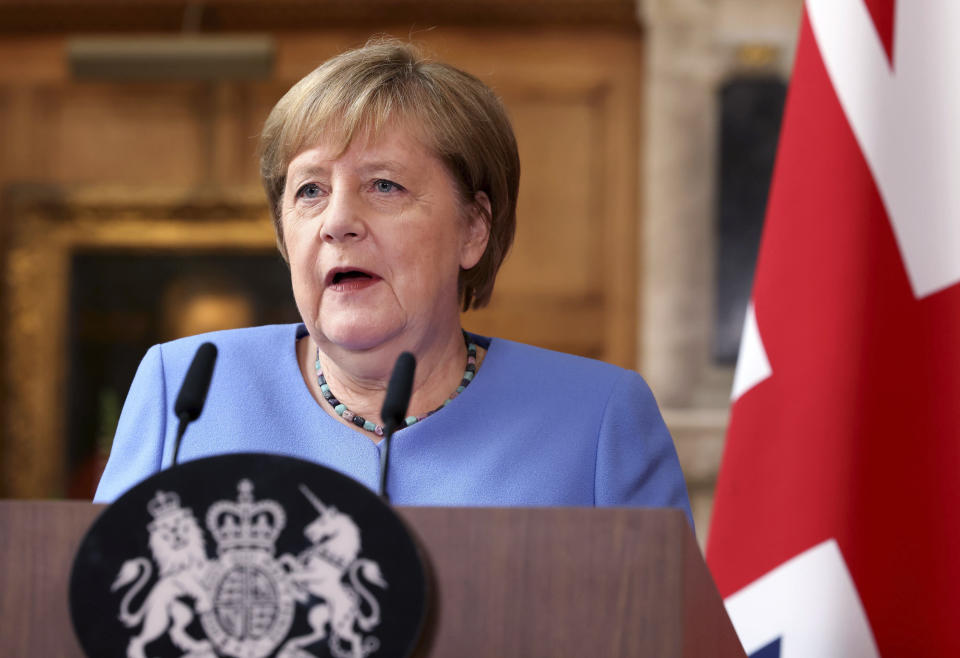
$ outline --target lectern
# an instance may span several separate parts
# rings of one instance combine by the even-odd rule
[[[411,528],[428,559],[432,585],[431,614],[417,655],[443,657],[654,657],[745,656],[683,513],[676,510],[609,508],[434,508],[402,507],[397,510]],[[67,605],[68,577],[75,549],[102,506],[83,502],[35,501],[0,501],[0,656],[83,656],[72,631]]]

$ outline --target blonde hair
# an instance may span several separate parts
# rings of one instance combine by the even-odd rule
[[[477,78],[444,63],[425,59],[414,46],[393,39],[377,39],[358,49],[347,51],[325,62],[293,86],[274,107],[264,125],[260,142],[260,174],[269,202],[281,255],[287,258],[281,221],[281,205],[289,163],[301,150],[322,140],[343,152],[357,135],[368,130],[373,137],[388,121],[399,120],[417,128],[425,145],[443,162],[456,184],[464,206],[476,206],[488,225],[490,235],[485,252],[476,266],[459,274],[460,300],[463,310],[482,307],[489,302],[497,272],[511,244],[515,231],[520,165],[515,138],[505,110],[499,98]],[[476,200],[481,191],[490,200],[490,213]]]

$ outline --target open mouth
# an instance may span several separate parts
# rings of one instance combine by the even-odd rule
[[[348,270],[350,271],[337,272],[333,275],[332,282],[335,285],[347,280],[362,279],[372,279],[373,277],[369,274],[365,272],[357,270]]]
[[[373,273],[361,269],[343,268],[337,268],[327,273],[325,285],[335,291],[341,291],[358,290],[379,281],[380,277]]]

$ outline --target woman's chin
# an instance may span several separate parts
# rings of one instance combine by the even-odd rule
[[[328,326],[323,326],[320,335],[329,343],[341,349],[352,351],[362,351],[374,349],[397,335],[398,331],[396,327],[388,327],[368,322],[364,323]]]

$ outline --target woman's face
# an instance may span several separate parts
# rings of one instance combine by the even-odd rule
[[[359,135],[339,158],[329,144],[319,143],[300,152],[289,164],[282,204],[282,228],[291,271],[294,296],[302,318],[320,348],[335,346],[349,350],[369,350],[397,338],[404,349],[413,349],[434,333],[459,326],[458,277],[460,269],[476,266],[485,248],[489,230],[476,206],[465,207],[445,166],[409,131],[390,123],[375,140]],[[489,204],[481,192],[476,203]]]

